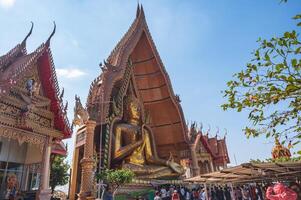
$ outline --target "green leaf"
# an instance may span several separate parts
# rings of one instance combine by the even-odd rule
[[[280,71],[284,66],[281,62],[279,65],[278,63],[275,67],[276,71]]]
[[[285,32],[284,35],[285,38],[289,38],[290,37],[290,33],[289,32]]]
[[[293,19],[301,19],[301,15],[299,14],[295,16],[294,15]]]
[[[295,50],[295,54],[299,54],[301,50],[301,47],[299,47]]]
[[[290,92],[294,91],[299,88],[295,86],[296,85],[290,84],[289,85],[288,84],[285,90],[285,91]]]
[[[297,64],[297,59],[292,59],[291,62],[293,67],[295,67]]]
[[[270,61],[270,57],[266,51],[265,55],[265,59],[266,61]]]

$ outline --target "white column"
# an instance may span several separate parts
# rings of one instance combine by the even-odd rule
[[[43,178],[42,183],[43,189],[49,189],[50,172],[50,163],[51,147],[51,143],[47,143],[49,144],[44,148],[46,148],[45,153],[45,161],[43,169],[43,176],[42,176]]]
[[[43,163],[41,173],[41,183],[38,195],[37,194],[37,199],[42,200],[50,200],[51,196],[51,191],[49,187],[50,173],[50,160],[51,150],[52,138],[50,137],[49,136],[46,140],[46,142],[44,148],[43,159],[42,157]]]

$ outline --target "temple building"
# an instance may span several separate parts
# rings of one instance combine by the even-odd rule
[[[227,164],[230,163],[226,142],[226,135],[222,138],[218,139],[219,130],[214,137],[209,137],[210,132],[210,128],[205,132],[202,127],[198,128],[196,122],[193,122],[190,126],[189,132],[187,132],[189,140],[190,149],[186,151],[183,157],[187,158],[182,160],[182,165],[184,165],[187,170],[185,175],[187,179],[188,178],[196,176],[202,174],[213,172],[227,167]]]
[[[95,196],[95,183],[94,174],[106,168],[124,168],[132,170],[136,175],[135,179],[145,181],[157,179],[162,180],[177,180],[185,178],[185,173],[191,169],[195,174],[203,173],[218,169],[220,166],[225,167],[229,161],[226,148],[225,139],[210,138],[198,133],[199,140],[192,143],[181,106],[179,96],[174,93],[169,76],[162,62],[147,25],[142,5],[138,5],[136,17],[133,23],[106,60],[100,65],[102,72],[91,84],[85,107],[77,95],[73,124],[79,126],[76,135],[71,178],[70,199],[85,199]]]
[[[66,114],[67,106],[62,103],[63,94],[59,92],[58,84],[50,48],[50,40],[55,32],[55,25],[53,31],[48,40],[31,53],[27,53],[26,46],[26,41],[32,32],[33,24],[31,30],[22,42],[18,44],[6,54],[0,57],[0,187],[0,199],[5,199],[12,193],[18,193],[18,199],[40,199],[45,200],[50,199],[49,181],[50,169],[50,158],[51,154],[66,154],[66,149],[61,140],[71,137],[72,132]]]

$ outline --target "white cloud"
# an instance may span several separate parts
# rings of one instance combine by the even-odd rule
[[[86,75],[86,73],[85,72],[80,70],[81,69],[71,68],[59,68],[57,69],[56,70],[56,71],[58,75],[59,76],[70,79],[76,78]]]
[[[13,6],[14,5],[16,0],[0,0],[0,6],[4,8],[9,8]]]

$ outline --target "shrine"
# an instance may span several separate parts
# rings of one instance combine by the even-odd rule
[[[187,158],[183,160],[183,165],[186,169],[186,178],[194,177],[199,175],[217,171],[227,167],[227,164],[230,163],[226,142],[226,132],[223,138],[219,138],[219,129],[214,137],[210,137],[210,126],[207,131],[203,131],[202,123],[198,129],[196,122],[192,122],[187,133],[189,141],[189,149],[184,153],[187,154],[182,156]]]
[[[204,135],[200,137],[206,151],[204,154],[197,155],[193,153],[202,146],[197,142],[193,146],[182,109],[180,97],[174,93],[169,76],[162,62],[147,25],[143,7],[138,5],[136,17],[133,23],[106,60],[100,65],[102,72],[91,84],[85,107],[79,97],[75,97],[76,101],[73,124],[79,126],[76,135],[73,159],[70,193],[70,199],[87,199],[95,197],[96,185],[94,174],[104,169],[114,169],[123,168],[132,170],[136,175],[135,179],[144,183],[153,180],[179,180],[184,179],[188,169],[192,169],[195,174],[204,173],[208,170],[217,170],[220,166],[225,167],[229,161],[226,149],[225,139],[209,138]],[[207,166],[199,169],[199,165],[205,166],[202,161],[207,161]],[[204,156],[206,153],[207,159],[199,158],[197,156]],[[217,147],[209,148],[210,144]]]
[[[48,39],[35,50],[31,53],[27,53],[26,46],[26,41],[31,34],[33,29],[33,22],[30,31],[22,42],[18,44],[6,54],[0,57],[0,187],[0,199],[7,199],[16,194],[18,199],[40,199],[45,200],[50,199],[51,193],[49,186],[50,164],[50,158],[51,154],[57,154],[66,155],[66,150],[65,146],[62,142],[63,139],[71,137],[72,131],[66,115],[67,104],[63,105],[63,91],[60,93],[50,47],[50,40],[54,34],[56,28],[55,23],[53,31]]]

